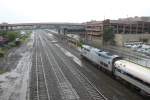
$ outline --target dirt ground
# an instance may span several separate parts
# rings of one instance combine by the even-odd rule
[[[0,67],[1,69],[6,71],[6,72],[0,75],[0,100],[28,100],[28,94],[29,78],[30,68],[32,64],[31,57],[32,59],[32,50],[34,39],[34,34],[32,34],[30,40],[29,38],[29,42],[27,44],[23,44],[21,47],[17,48],[15,48],[9,51],[7,55],[2,59],[1,57],[0,62]]]

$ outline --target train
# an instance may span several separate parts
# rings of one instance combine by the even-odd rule
[[[117,79],[118,80],[122,80],[130,84],[135,87],[136,87],[136,89],[140,91],[140,94],[148,96],[150,96],[150,69],[139,65],[132,62],[126,60],[122,57],[118,55],[113,54],[104,50],[103,50],[89,46],[90,45],[82,45],[81,52],[81,56],[89,60],[97,65],[98,69],[103,69],[108,72],[112,74],[109,75],[111,75]]]

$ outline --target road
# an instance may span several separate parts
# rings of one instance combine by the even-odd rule
[[[31,74],[30,83],[30,100],[143,100],[145,99],[135,92],[135,91],[112,78],[110,75],[104,72],[97,70],[95,66],[88,61],[80,57],[80,52],[76,49],[71,46],[70,46],[57,35],[51,33],[43,30],[36,30],[34,36],[33,54],[32,59],[32,66],[30,76]]]

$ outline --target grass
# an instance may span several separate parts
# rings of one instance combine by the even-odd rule
[[[19,35],[17,36],[20,36],[15,38],[20,38],[19,39],[19,43],[15,41],[15,39],[12,41],[11,41],[7,44],[6,44],[2,47],[0,47],[0,57],[4,57],[4,56],[7,52],[8,50],[14,47],[16,47],[20,45],[20,44],[27,43],[28,39],[30,36],[32,32],[30,31],[28,32],[23,36]],[[17,32],[17,34],[18,34],[18,33]]]
[[[3,57],[5,53],[3,49],[1,47],[0,49],[0,57]]]
[[[0,70],[0,74],[2,74],[6,72],[5,70],[1,69]]]

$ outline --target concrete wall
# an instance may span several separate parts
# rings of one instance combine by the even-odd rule
[[[115,37],[116,45],[120,46],[124,46],[122,45],[126,42],[130,42],[139,41],[142,39],[147,39],[148,40],[148,44],[150,44],[150,34],[145,34],[147,33],[143,34],[115,34]]]
[[[102,37],[92,36],[92,37],[89,35],[86,42],[85,43],[94,47],[99,48],[101,47],[103,42],[101,41],[103,41]]]

